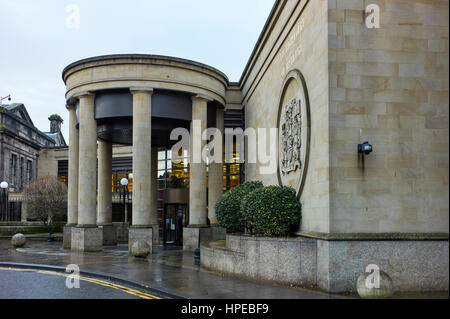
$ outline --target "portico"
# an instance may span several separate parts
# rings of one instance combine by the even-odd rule
[[[73,63],[62,72],[67,89],[66,97],[70,118],[69,174],[68,191],[68,223],[65,229],[64,247],[79,251],[100,251],[104,245],[116,245],[115,233],[112,224],[112,207],[111,172],[113,144],[132,145],[132,182],[133,186],[132,207],[132,219],[129,231],[129,248],[137,239],[146,241],[151,248],[158,239],[157,147],[171,147],[176,141],[170,141],[170,132],[174,129],[180,127],[190,130],[189,167],[189,219],[183,234],[186,249],[195,249],[190,243],[198,243],[199,230],[208,227],[207,205],[212,208],[223,190],[223,176],[221,164],[212,164],[209,169],[209,188],[207,193],[207,164],[203,161],[192,161],[194,156],[201,158],[201,152],[207,141],[193,142],[193,131],[199,128],[200,134],[208,127],[223,128],[223,110],[225,106],[225,93],[228,81],[225,75],[211,67],[194,62],[175,58],[141,55],[122,55],[91,58]],[[214,225],[215,221],[213,210],[210,219]]]
[[[231,84],[223,73],[206,65],[183,59],[151,55],[111,55],[80,60],[66,67],[63,72],[70,123],[68,223],[64,233],[64,246],[79,251],[101,250],[103,245],[114,244],[114,234],[111,230],[111,177],[111,147],[127,146],[127,160],[119,161],[113,156],[113,207],[117,209],[118,190],[131,195],[132,207],[123,200],[125,230],[119,234],[131,244],[139,238],[152,246],[163,235],[164,244],[180,246],[180,214],[183,228],[182,249],[193,250],[201,245],[202,265],[221,272],[301,286],[313,285],[330,292],[354,291],[360,274],[370,265],[375,265],[392,277],[397,290],[448,290],[448,120],[448,4],[438,0],[428,0],[426,5],[402,5],[400,11],[396,0],[378,1],[382,23],[380,28],[367,26],[371,14],[364,1],[293,1],[276,1],[239,81]],[[245,173],[245,181],[259,181],[266,185],[292,186],[302,207],[301,222],[288,239],[228,234],[225,247],[223,240],[209,245],[217,231],[214,205],[223,191],[242,182]],[[192,135],[212,126],[223,130],[230,127],[254,130],[278,129],[278,137],[268,143],[258,134],[253,144],[241,143],[249,156],[232,151],[234,163],[222,165],[191,160],[202,157],[202,149],[208,141]],[[191,132],[189,147],[180,164],[174,164],[170,134],[177,127]],[[265,164],[264,144],[277,145],[270,154],[276,165]],[[359,146],[368,144],[373,146],[371,155],[361,153]],[[117,222],[119,214],[114,210],[113,221]],[[120,186],[118,180],[129,179]]]

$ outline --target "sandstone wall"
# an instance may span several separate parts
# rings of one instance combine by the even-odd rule
[[[277,115],[281,87],[285,74],[293,69],[299,69],[305,78],[310,98],[311,118],[311,151],[305,186],[301,199],[303,206],[302,231],[333,233],[448,233],[449,207],[449,156],[448,26],[448,1],[434,0],[419,1],[401,0],[324,0],[310,1],[288,0],[281,2],[275,11],[242,79],[241,87],[246,114],[246,127],[276,127]],[[365,7],[370,4],[378,4],[380,8],[381,29],[367,29],[365,22]],[[278,183],[276,175],[261,175],[258,164],[246,164],[246,180],[261,180],[267,185]],[[368,141],[374,146],[374,152],[363,159],[357,155],[357,144]],[[300,34],[296,33],[299,23],[304,25]]]
[[[329,193],[328,104],[328,47],[327,0],[302,1],[292,0],[282,2],[277,11],[269,28],[271,31],[264,45],[259,49],[257,57],[252,61],[252,67],[244,73],[242,85],[243,99],[246,115],[246,127],[261,128],[272,128],[277,126],[277,119],[278,107],[284,78],[291,69],[299,69],[305,78],[309,94],[311,109],[311,149],[309,167],[306,178],[305,188],[301,199],[303,206],[302,229],[312,231],[329,232]],[[266,175],[260,175],[258,164],[246,164],[246,180],[261,180],[266,185],[273,185],[278,183],[276,174]]]
[[[399,0],[354,0],[350,1],[330,0],[328,14],[329,73],[330,83],[329,95],[330,149],[330,231],[339,233],[364,232],[386,233],[393,232],[448,232],[449,193],[449,131],[448,40],[449,30],[448,1],[434,0],[421,1]],[[367,29],[364,16],[365,6],[372,3],[380,5],[381,29]],[[364,163],[358,157],[355,145],[368,140],[374,146],[374,153],[366,157]]]
[[[62,148],[45,148],[41,149],[39,153],[38,164],[38,177],[53,176],[58,176],[58,160],[68,160],[68,147]]]

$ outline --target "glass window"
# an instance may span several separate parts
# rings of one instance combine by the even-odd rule
[[[32,166],[32,162],[31,160],[27,160],[26,173],[26,179],[27,183],[31,181],[32,173],[31,175]]]
[[[131,192],[132,192],[133,186],[133,182],[132,173],[128,173],[127,176],[128,174],[127,180],[128,178],[128,191]]]
[[[26,184],[25,175],[25,163],[24,165],[25,160],[22,156],[20,159],[20,186],[22,187]]]
[[[11,185],[16,185],[17,179],[17,155],[13,154],[11,154],[10,169],[10,177]]]
[[[158,160],[165,160],[166,158],[166,154],[165,150],[163,151],[158,151]]]
[[[165,170],[166,168],[166,161],[164,160],[162,161],[158,161],[158,170]]]
[[[168,172],[165,170],[162,170],[158,171],[158,179],[160,179],[167,178],[168,176]]]
[[[240,176],[238,175],[231,175],[230,178],[230,183],[229,185],[230,189],[235,187],[239,185],[240,183]]]
[[[181,161],[177,161],[173,162],[172,158],[172,154],[171,150],[160,150],[159,154],[163,154],[165,155],[160,155],[158,163],[158,188],[161,190],[167,188],[184,188],[188,186],[189,170],[187,166],[187,162],[188,162],[186,157],[181,157]],[[187,155],[186,150],[183,155]],[[162,161],[161,158],[165,158]]]
[[[242,183],[243,183],[244,179],[244,164],[224,164],[223,168],[224,174],[223,180],[224,190],[228,190],[233,188],[237,186]]]

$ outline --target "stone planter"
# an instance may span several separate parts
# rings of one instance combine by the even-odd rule
[[[201,264],[206,267],[221,272],[254,279],[272,281],[285,284],[289,284],[307,287],[311,287],[316,285],[316,243],[313,239],[299,238],[278,238],[256,237],[241,235],[227,234],[226,239],[226,245],[222,247],[213,247],[207,243],[202,244],[201,249]]]
[[[339,293],[356,291],[358,277],[365,269],[368,264],[375,264],[393,279],[393,291],[413,291],[417,292],[436,291],[448,291],[448,240],[435,241],[429,240],[390,240],[368,239],[364,240],[343,238],[339,239],[322,239],[302,237],[286,238],[253,237],[244,235],[228,234],[225,242],[217,242],[201,243],[201,264],[206,267],[220,272],[242,277],[260,280],[264,280],[309,288],[313,286],[332,293]]]

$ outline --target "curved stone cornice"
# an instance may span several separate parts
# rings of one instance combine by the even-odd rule
[[[229,82],[225,74],[212,67],[193,61],[172,57],[153,55],[127,54],[125,55],[108,55],[85,59],[72,63],[64,69],[62,74],[66,87],[66,98],[69,99],[83,91],[93,92],[102,90],[137,87],[152,87],[156,89],[172,90],[190,93],[194,95],[201,95],[210,97],[225,105],[225,95]]]
[[[129,62],[146,64],[146,60],[152,60],[151,64],[156,64],[158,60],[160,63],[164,61],[169,64],[178,64],[207,70],[222,77],[226,84],[229,85],[228,77],[222,72],[215,68],[205,64],[190,60],[174,57],[160,55],[140,54],[117,54],[115,55],[105,55],[83,59],[72,63],[63,69],[62,76],[64,82],[66,82],[66,76],[70,74],[71,71],[76,70],[80,68],[92,66],[93,64],[98,65],[103,64],[107,65],[108,64],[129,63]]]

